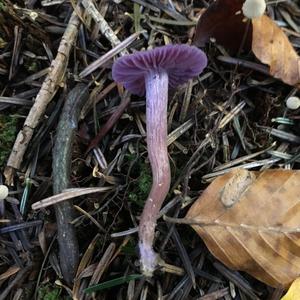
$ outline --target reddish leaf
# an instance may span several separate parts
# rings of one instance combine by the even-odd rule
[[[241,8],[244,1],[242,0],[217,0],[215,3],[214,1],[200,18],[197,25],[196,32],[194,40],[194,44],[199,47],[203,47],[211,38],[215,38],[217,43],[225,47],[232,54],[236,53],[239,49],[246,31],[248,31],[244,46],[244,50],[248,51],[251,49],[252,31],[252,27],[250,23],[247,27],[247,22],[242,20],[246,19],[241,12]]]

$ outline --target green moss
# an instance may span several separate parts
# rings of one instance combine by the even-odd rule
[[[3,0],[0,0],[0,12],[5,10],[6,8],[6,6]]]
[[[151,188],[152,182],[152,176],[150,168],[150,165],[145,163],[142,158],[138,158],[133,154],[127,154],[126,158],[129,164],[130,172],[130,177],[135,179],[130,181],[128,192],[128,201],[132,202],[141,207],[143,207]]]
[[[37,61],[38,60],[32,59],[25,59],[24,64],[24,66],[28,72],[33,73],[37,72],[40,67],[40,66]]]
[[[138,205],[138,206],[143,207],[145,200],[146,200],[151,188],[152,180],[151,172],[149,166],[144,162],[140,160],[137,163],[137,167],[139,175],[135,182],[131,184],[128,196],[129,201],[133,202]]]
[[[130,239],[128,243],[126,245],[122,246],[121,250],[122,254],[129,256],[135,256],[136,254],[136,249],[137,245],[133,239]]]
[[[0,169],[4,165],[13,145],[17,132],[17,121],[16,117],[4,115],[5,114],[0,114]]]
[[[7,44],[7,43],[1,36],[0,38],[0,49],[3,49]],[[1,3],[0,6],[1,7]],[[1,11],[1,8],[0,9]]]
[[[51,284],[47,284],[42,286],[41,286],[38,291],[38,300],[58,300],[63,298],[60,296],[61,292],[61,288],[57,287],[53,287]]]

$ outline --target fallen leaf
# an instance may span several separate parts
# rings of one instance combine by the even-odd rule
[[[210,5],[200,18],[197,24],[194,40],[194,44],[199,47],[203,47],[211,38],[215,39],[217,43],[223,46],[233,54],[239,50],[244,36],[247,30],[247,22],[245,22],[245,18],[241,12],[242,5],[244,1],[242,0],[217,0]],[[252,32],[251,23],[247,33],[247,37],[245,41],[244,48],[246,50],[251,50],[251,44]]]
[[[253,19],[252,22],[253,31],[252,42],[252,50],[257,58],[262,62],[270,66],[270,74],[275,77],[290,85],[299,85],[300,81],[300,66],[299,57],[285,34],[269,16],[263,15],[262,17]]]
[[[289,289],[286,295],[281,298],[281,300],[299,300],[300,298],[300,278],[297,278],[292,284]]]
[[[237,169],[215,179],[192,206],[185,217],[185,222],[191,224],[194,229],[202,238],[212,254],[230,268],[246,272],[271,286],[287,288],[299,275],[300,271],[300,191],[299,187],[300,171],[292,170],[268,170],[261,172],[252,172],[241,169]],[[232,200],[227,199],[233,194]]]

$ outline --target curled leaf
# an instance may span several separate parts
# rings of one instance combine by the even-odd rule
[[[270,66],[270,74],[275,77],[290,85],[299,85],[300,81],[300,60],[298,55],[285,34],[275,22],[264,14],[262,17],[253,19],[252,22],[253,31],[252,44],[252,50],[258,59],[262,62]]]
[[[300,192],[299,187],[300,171],[292,170],[269,170],[262,172],[251,172],[241,169],[236,170],[215,179],[192,206],[186,216],[185,221],[189,221],[196,232],[201,236],[211,253],[231,269],[245,271],[260,280],[274,287],[288,287],[298,276],[300,272]],[[234,201],[224,200],[224,194],[227,199],[231,195],[236,195]]]

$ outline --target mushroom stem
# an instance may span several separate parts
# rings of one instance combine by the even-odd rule
[[[141,217],[139,228],[139,245],[140,251],[141,269],[144,275],[151,276],[155,268],[157,261],[157,256],[152,247],[154,237],[156,222],[162,204],[166,197],[170,187],[171,178],[167,147],[167,116],[168,94],[168,76],[167,72],[159,70],[153,70],[148,72],[145,79],[146,95],[147,143],[148,153],[152,171],[152,186]]]

